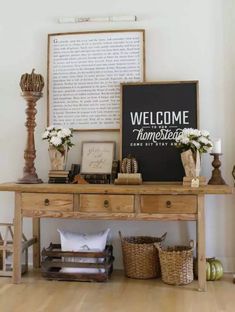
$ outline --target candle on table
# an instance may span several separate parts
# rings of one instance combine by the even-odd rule
[[[220,154],[221,152],[221,138],[217,138],[219,139],[215,139],[214,142],[213,153],[217,153]]]

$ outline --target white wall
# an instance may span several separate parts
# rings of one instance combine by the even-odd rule
[[[19,82],[21,74],[34,68],[46,78],[47,48],[47,33],[59,32],[112,29],[144,28],[146,32],[146,80],[200,80],[200,99],[199,103],[200,127],[209,130],[214,137],[221,137],[223,142],[222,172],[227,183],[232,184],[231,170],[235,162],[234,151],[235,147],[233,119],[235,115],[234,94],[235,77],[234,79],[235,51],[234,36],[235,32],[234,13],[235,6],[233,0],[177,0],[147,0],[143,1],[125,0],[110,0],[90,1],[70,0],[66,1],[44,0],[38,2],[26,0],[5,3],[0,12],[0,37],[1,43],[0,56],[0,144],[1,148],[0,159],[1,173],[0,182],[13,181],[22,176],[23,158],[26,137],[25,120],[25,103],[20,94]],[[51,241],[58,241],[57,227],[65,228],[83,232],[94,232],[111,226],[116,258],[116,268],[121,266],[120,247],[117,235],[119,229],[125,234],[144,234],[161,235],[164,231],[168,232],[167,243],[185,243],[190,238],[195,238],[195,224],[191,222],[150,222],[72,221],[42,219],[42,246],[46,246]],[[235,228],[234,196],[208,196],[206,203],[206,212],[207,256],[218,256],[223,260],[227,270],[235,270],[235,246],[234,242]],[[41,141],[41,135],[46,125],[46,95],[38,103],[37,124],[35,136],[37,154],[36,165],[38,175],[46,182],[49,165],[47,154],[47,144]],[[102,23],[58,24],[56,18],[60,16],[84,16],[125,15],[134,14],[138,16],[138,23]],[[118,134],[113,132],[101,133],[75,133],[76,144],[69,156],[69,165],[80,161],[80,149],[81,141],[88,139],[114,140],[118,142]],[[13,195],[8,193],[0,193],[0,221],[11,221],[13,216]],[[211,173],[211,158],[207,154],[203,159],[203,174],[209,178]],[[30,220],[24,220],[24,232],[30,236],[31,226]]]

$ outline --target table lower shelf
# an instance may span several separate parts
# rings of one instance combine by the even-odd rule
[[[34,210],[23,210],[23,217],[40,218],[57,218],[74,219],[97,220],[124,220],[139,221],[143,220],[149,221],[153,220],[178,221],[197,221],[197,214],[192,213],[185,214],[187,213],[182,213],[178,214],[174,213],[160,214],[161,213],[155,214],[141,213],[135,214],[137,213],[101,213],[91,212],[87,213],[79,212],[68,212],[56,211]]]

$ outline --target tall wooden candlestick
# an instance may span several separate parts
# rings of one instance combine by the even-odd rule
[[[27,103],[26,113],[27,119],[25,125],[27,129],[27,137],[26,148],[24,152],[25,165],[23,169],[23,178],[19,179],[17,183],[30,183],[34,184],[44,182],[38,178],[34,164],[34,161],[36,157],[36,154],[34,138],[34,130],[36,126],[35,117],[37,112],[36,108],[36,103],[42,96],[42,90],[44,86],[44,80],[42,76],[34,74],[34,68],[31,74],[25,74],[21,76],[20,84],[22,91],[22,95]]]
[[[27,129],[27,139],[26,148],[24,152],[25,165],[23,171],[23,178],[19,179],[17,183],[40,183],[44,182],[42,180],[38,178],[34,164],[34,161],[36,157],[36,154],[34,138],[34,130],[36,126],[35,118],[37,111],[35,107],[36,107],[36,103],[42,96],[42,92],[37,92],[27,91],[22,93],[22,97],[26,100],[27,104],[26,112],[27,120],[25,124],[25,125]]]
[[[210,156],[211,154],[214,158],[212,162],[212,165],[214,168],[212,172],[212,176],[208,183],[208,184],[215,185],[225,185],[226,183],[222,177],[220,169],[219,169],[221,165],[221,160],[220,162],[219,156],[223,154],[221,153],[211,153]]]

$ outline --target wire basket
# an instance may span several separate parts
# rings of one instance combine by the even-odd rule
[[[159,238],[155,237],[145,236],[136,236],[122,237],[120,230],[119,234],[121,241],[123,257],[123,262],[125,274],[128,277],[138,279],[148,279],[153,278],[160,277],[160,265],[158,253],[157,249],[154,247],[154,243],[158,243],[160,245],[165,238],[167,233],[166,233]]]
[[[183,285],[191,283],[193,280],[193,257],[194,241],[190,241],[189,244],[191,246],[183,246],[167,247],[166,249],[162,249],[161,245],[157,243],[154,244],[159,252],[162,280],[164,283],[174,285]]]

